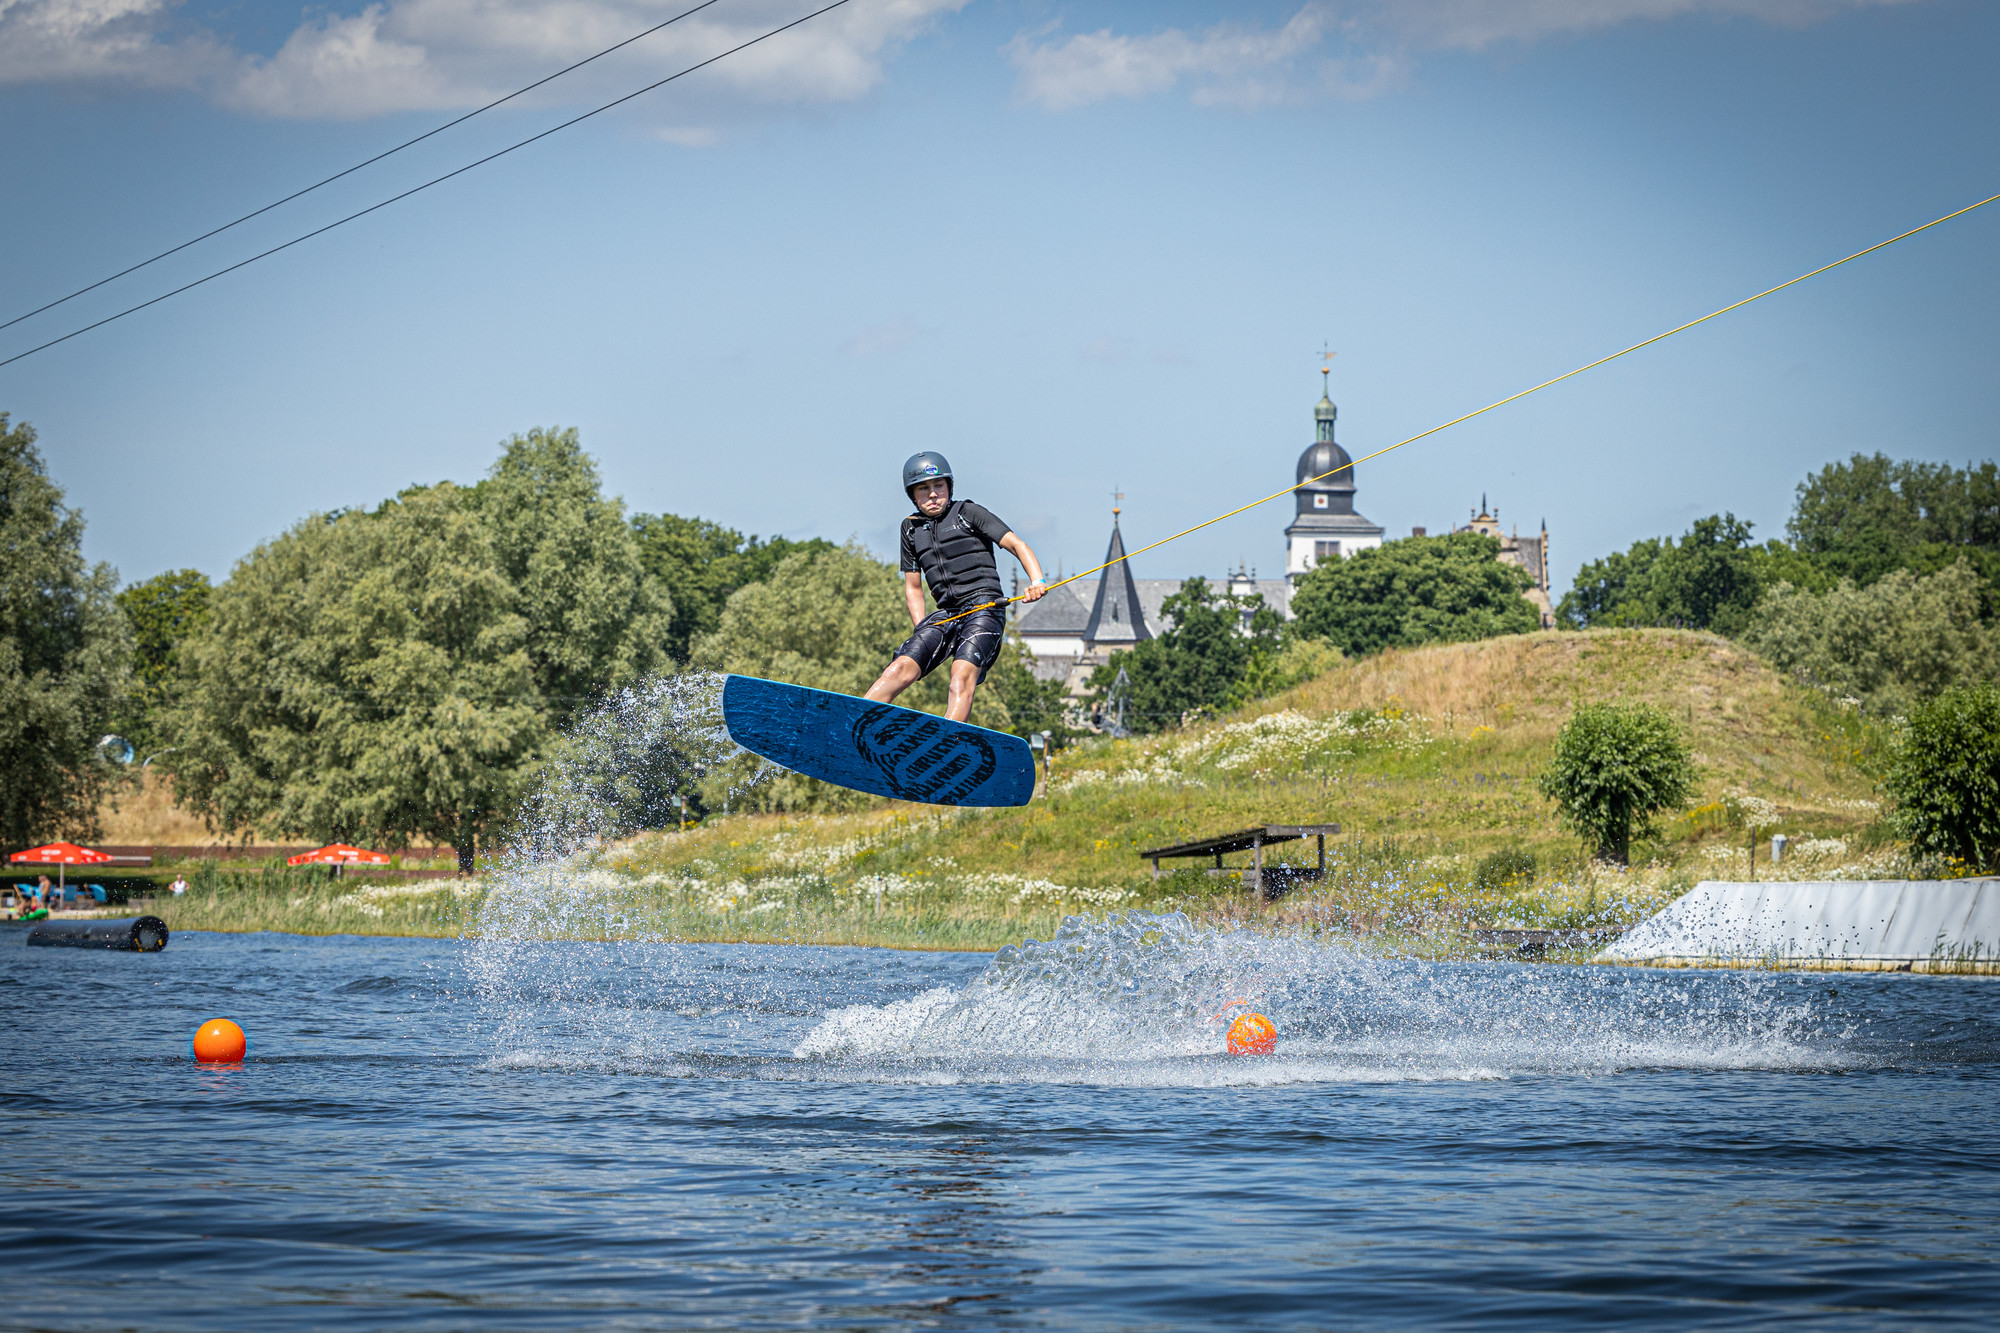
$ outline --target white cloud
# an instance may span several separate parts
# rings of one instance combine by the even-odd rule
[[[180,0],[0,0],[0,83],[70,80],[117,81],[151,87],[189,85],[229,64],[229,56],[211,40],[199,35],[164,43],[157,39]]]
[[[1530,42],[1558,35],[1600,30],[1636,21],[1662,21],[1698,13],[1799,26],[1852,9],[1921,2],[1911,0],[1311,0],[1279,28],[1252,28],[1228,22],[1193,34],[1174,28],[1147,35],[1123,35],[1107,30],[1063,36],[1052,27],[1018,36],[1004,49],[1017,71],[1017,91],[1026,100],[1056,111],[1111,98],[1140,98],[1187,87],[1195,103],[1251,105],[1321,96],[1368,97],[1396,86],[1418,53],[1445,49],[1480,50],[1504,42]]]
[[[0,82],[91,80],[145,86],[195,86],[223,105],[257,115],[307,118],[354,118],[405,111],[460,109],[490,100],[689,8],[693,0],[387,0],[306,20],[269,58],[236,51],[207,33],[181,31],[171,20],[178,0],[0,0]],[[969,0],[867,0],[842,7],[731,57],[693,77],[704,107],[839,102],[864,96],[880,83],[886,57],[941,14],[960,10]],[[680,22],[536,95],[570,101],[603,100],[740,44],[812,10],[799,0],[731,0]],[[699,142],[709,128],[684,126],[665,133],[674,142]],[[688,116],[685,99],[670,111],[678,122]]]

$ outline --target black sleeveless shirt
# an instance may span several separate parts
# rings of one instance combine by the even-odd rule
[[[899,567],[904,574],[921,571],[940,610],[955,612],[1004,598],[994,548],[1012,529],[985,508],[971,501],[954,500],[936,520],[917,513],[902,520]]]

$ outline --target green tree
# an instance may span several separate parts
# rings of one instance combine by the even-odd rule
[[[798,552],[829,552],[839,548],[822,538],[799,542],[778,536],[745,538],[741,533],[712,521],[669,514],[638,514],[631,519],[643,567],[667,594],[673,607],[663,648],[676,663],[689,661],[694,640],[718,628],[723,607],[738,588],[767,580],[779,562]]]
[[[1825,586],[1826,579],[1811,562],[1777,540],[1759,546],[1752,540],[1752,525],[1728,513],[1698,519],[1680,539],[1644,539],[1625,551],[1585,565],[1556,608],[1560,620],[1577,627],[1672,626],[1735,634],[1746,628],[1765,589],[1783,578],[1810,587]]]
[[[1392,647],[1475,640],[1539,629],[1537,609],[1521,595],[1532,584],[1524,569],[1498,561],[1500,542],[1479,533],[1455,533],[1443,536],[1400,539],[1316,566],[1300,583],[1291,603],[1295,633],[1328,641],[1347,655],[1364,655]]]
[[[1585,564],[1555,608],[1557,621],[1579,629],[1618,624],[1627,606],[1647,600],[1652,570],[1663,548],[1672,545],[1671,539],[1646,538],[1636,542],[1624,552],[1613,552],[1601,559]]]
[[[1800,484],[1788,530],[1795,547],[1831,574],[1865,586],[1900,568],[1928,574],[1966,558],[1984,581],[1983,610],[1989,618],[1995,613],[1993,586],[2000,578],[2000,469],[1991,460],[1964,468],[1855,453],[1847,462],[1830,464]]]
[[[1781,583],[1765,596],[1743,637],[1745,644],[1780,668],[1841,698],[1859,699],[1875,712],[1898,713],[1945,689],[1989,678],[1995,673],[2000,634],[1978,621],[1982,583],[1964,560],[1927,577],[1897,569],[1865,588],[1845,578],[1832,590],[1817,595]]]
[[[536,688],[559,723],[584,710],[608,690],[635,680],[661,664],[672,610],[669,599],[642,567],[638,540],[624,519],[621,501],[603,499],[595,464],[582,450],[576,430],[535,430],[509,438],[487,478],[471,489],[470,504],[490,523],[492,543],[503,574],[515,591],[517,612],[525,619]]]
[[[116,599],[132,631],[134,690],[120,730],[143,755],[150,755],[165,746],[162,723],[176,696],[180,677],[179,646],[205,622],[212,588],[207,576],[198,570],[185,569],[164,573],[121,590]]]
[[[2000,687],[1985,684],[1951,689],[1913,707],[1883,785],[1896,804],[1895,819],[1917,855],[1951,857],[1973,872],[2000,873]]]
[[[181,646],[187,685],[172,722],[178,750],[168,762],[180,800],[226,833],[248,830],[400,848],[419,838],[454,846],[462,870],[470,871],[477,846],[492,839],[535,768],[548,732],[521,598],[503,567],[489,513],[462,488],[444,483],[409,490],[370,513],[310,517],[242,561],[213,596],[207,625]]]
[[[124,703],[130,674],[130,634],[115,601],[116,575],[109,565],[87,566],[82,553],[83,517],[63,504],[63,492],[48,476],[31,427],[0,413],[0,839],[10,851],[60,836],[95,837],[99,807],[123,774],[97,747]]]
[[[1192,712],[1227,708],[1244,701],[1255,663],[1278,654],[1282,617],[1258,595],[1243,597],[1210,587],[1204,578],[1187,579],[1161,606],[1165,629],[1132,649],[1115,653],[1092,673],[1091,688],[1100,701],[1107,700],[1121,670],[1128,679],[1124,724],[1133,731],[1152,732],[1176,726]]]
[[[1694,791],[1694,764],[1679,728],[1663,710],[1650,705],[1595,704],[1577,708],[1557,736],[1550,765],[1537,779],[1540,793],[1557,804],[1559,820],[1592,843],[1599,858],[1621,865],[1628,863],[1631,838],[1654,814],[1683,807]]]

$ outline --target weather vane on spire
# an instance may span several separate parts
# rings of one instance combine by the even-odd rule
[[[1114,489],[1113,495],[1114,501],[1114,505],[1113,512],[1115,517],[1122,512],[1122,501],[1124,497],[1122,490]]]
[[[1327,350],[1327,344],[1323,343],[1322,362],[1323,390],[1327,390],[1330,383],[1330,376],[1331,362],[1337,354]]]

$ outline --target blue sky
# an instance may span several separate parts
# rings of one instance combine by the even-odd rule
[[[328,236],[0,371],[0,409],[35,424],[53,473],[88,519],[88,550],[132,580],[184,565],[215,575],[311,510],[372,503],[410,483],[479,477],[512,431],[571,424],[632,509],[705,515],[747,531],[892,544],[900,460],[921,447],[946,451],[965,485],[1065,570],[1101,559],[1115,487],[1133,546],[1284,486],[1310,435],[1321,345],[1332,346],[1341,439],[1357,456],[2000,189],[2000,7],[1963,0],[1442,0],[1147,5],[1016,0],[855,0],[812,25]],[[16,0],[0,6],[0,320],[338,169],[675,12],[650,0],[392,0],[310,9],[252,1]],[[1778,536],[1800,477],[1855,450],[1960,462],[1992,457],[2000,401],[2000,204],[1360,469],[1358,508],[1395,535],[1462,522],[1483,492],[1525,530],[1547,519],[1560,589],[1583,561],[1726,509]],[[812,0],[720,0],[708,11],[539,94],[1,335],[2,357],[367,204],[813,8]],[[1141,576],[1217,575],[1240,559],[1277,574],[1289,505],[1282,500],[1139,559]]]

